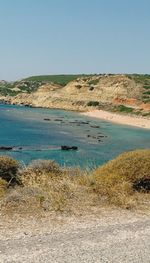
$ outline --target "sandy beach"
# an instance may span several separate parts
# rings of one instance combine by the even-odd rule
[[[102,119],[108,121],[109,121],[120,124],[129,125],[141,128],[150,129],[150,119],[148,119],[141,117],[135,117],[122,115],[117,113],[113,113],[101,110],[93,110],[95,111],[91,111],[83,113],[81,114],[83,115],[96,118]]]

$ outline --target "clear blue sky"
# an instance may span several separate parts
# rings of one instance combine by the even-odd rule
[[[80,73],[150,73],[150,0],[0,0],[0,79],[13,80],[22,78],[27,76],[41,74]]]

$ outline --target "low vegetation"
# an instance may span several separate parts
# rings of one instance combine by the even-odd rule
[[[17,94],[18,93],[14,90],[12,89],[15,87],[15,83],[2,82],[4,83],[0,83],[0,94],[3,96],[8,96],[6,95],[12,96],[16,96]]]
[[[91,80],[87,83],[90,85],[97,85],[99,82],[99,78]]]
[[[95,170],[90,172],[83,171],[78,168],[75,169],[71,168],[66,169],[61,167],[54,161],[36,160],[26,167],[21,167],[17,161],[9,157],[5,156],[0,156],[0,203],[1,211],[8,212],[26,213],[40,211],[50,211],[73,212],[88,211],[92,207],[104,206],[108,205],[111,206],[113,205],[129,209],[137,207],[146,208],[150,203],[150,150],[137,150],[121,154],[120,156]],[[12,179],[16,179],[12,184]]]
[[[115,109],[117,112],[120,111],[118,112],[131,113],[135,110],[133,108],[122,105],[118,105],[120,106],[116,106]]]
[[[129,74],[126,76],[133,80],[137,83],[139,83],[143,85],[147,85],[150,84],[150,75],[148,74]]]
[[[19,94],[20,93],[27,93],[31,94],[29,93],[36,91],[41,85],[45,84],[44,82],[36,81],[17,81],[19,82],[9,83],[5,82],[1,84],[0,85],[0,94],[4,96],[11,96],[13,97]]]
[[[87,106],[94,107],[99,106],[99,102],[97,101],[89,101],[87,104]]]
[[[78,78],[89,76],[91,75],[77,74],[79,75],[48,75],[34,76],[24,79],[27,81],[37,81],[48,82],[52,82],[56,84],[62,85],[63,86],[67,85],[70,81],[76,80]]]

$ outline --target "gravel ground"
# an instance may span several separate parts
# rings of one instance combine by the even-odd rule
[[[17,215],[12,218],[0,216],[0,263],[17,263],[21,262],[34,263],[54,263],[84,263],[82,262],[91,263],[107,263],[105,262],[124,263],[128,262],[137,263],[150,263],[150,221],[149,214],[118,210],[105,210],[103,209],[93,215],[75,216],[68,216],[57,215],[57,217],[53,216],[45,215],[39,218],[30,216],[26,219],[20,218]]]

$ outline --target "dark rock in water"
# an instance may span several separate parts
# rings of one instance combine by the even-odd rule
[[[78,147],[76,146],[61,146],[61,150],[66,150],[64,151],[73,150],[78,150]]]
[[[24,104],[25,107],[33,107],[29,104]]]
[[[95,128],[99,128],[101,127],[97,125],[93,125],[89,127]]]
[[[7,146],[0,146],[0,151],[9,151],[13,149],[13,147]]]
[[[51,121],[51,119],[49,118],[44,118],[45,121]]]
[[[82,121],[79,123],[84,124],[89,124],[89,121]]]
[[[75,121],[71,121],[68,123],[73,124],[77,124],[79,122]]]
[[[71,149],[74,150],[78,150],[78,147],[76,146],[72,146]]]
[[[54,121],[62,121],[62,119],[54,119]]]
[[[24,148],[20,147],[17,149],[21,150]]]
[[[74,120],[76,121],[71,121],[68,123],[74,124],[78,124],[82,125],[83,124],[89,124],[88,120],[87,122],[83,121],[78,121]]]

